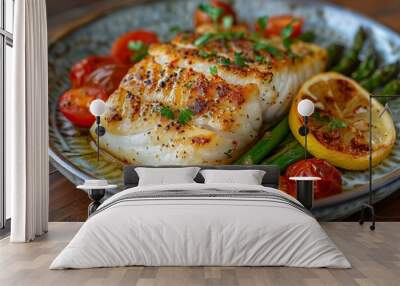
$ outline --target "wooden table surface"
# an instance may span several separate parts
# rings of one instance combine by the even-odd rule
[[[145,2],[145,0],[47,0],[48,24],[49,37],[52,38],[57,36],[65,27],[70,25],[80,19],[85,18],[88,13],[93,13],[97,11],[108,9],[115,5],[123,3],[130,3]],[[53,172],[50,176],[50,221],[82,221],[86,219],[86,210],[89,200],[84,192],[76,190],[70,182],[57,172]],[[368,16],[400,32],[400,0],[332,0],[328,2],[343,6]],[[398,192],[376,205],[377,214],[379,215],[378,220],[395,220],[400,221],[400,192]],[[360,214],[356,214],[345,220],[358,220]]]

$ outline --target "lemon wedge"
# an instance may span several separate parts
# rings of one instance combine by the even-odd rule
[[[349,170],[364,170],[369,168],[369,93],[353,80],[337,73],[328,72],[317,75],[305,82],[293,101],[289,115],[289,125],[296,139],[304,146],[304,138],[297,132],[304,122],[303,117],[297,113],[297,105],[301,100],[306,99],[313,101],[315,108],[315,112],[309,119],[308,151],[317,158],[326,160],[334,166]],[[376,165],[383,161],[390,153],[395,143],[396,137],[396,131],[390,112],[384,112],[384,107],[376,99],[372,99],[372,166]]]

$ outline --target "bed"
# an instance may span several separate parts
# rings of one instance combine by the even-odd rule
[[[276,166],[201,166],[200,169],[245,170],[257,169],[265,171],[261,185],[206,183],[200,173],[195,177],[195,183],[160,185],[138,186],[139,177],[134,166],[126,166],[124,170],[124,182],[127,188],[103,202],[84,224],[74,238],[50,265],[50,269],[112,267],[138,265],[151,266],[277,266],[351,268],[350,264],[342,253],[330,239],[312,215],[297,200],[278,190],[279,170]]]

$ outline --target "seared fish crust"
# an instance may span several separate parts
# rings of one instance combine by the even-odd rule
[[[210,41],[199,48],[192,43],[202,35],[198,34],[181,34],[169,44],[158,44],[150,47],[149,56],[132,67],[122,81],[118,89],[111,95],[106,104],[108,108],[101,120],[106,129],[106,133],[100,140],[101,148],[123,161],[128,163],[157,165],[166,164],[229,164],[245,151],[248,146],[253,143],[266,127],[274,124],[286,112],[294,95],[305,80],[324,69],[326,60],[326,52],[317,46],[300,42],[293,44],[292,50],[296,57],[285,55],[278,57],[264,51],[254,51],[253,43],[246,39],[235,39],[228,41]],[[274,39],[274,46],[283,47],[279,39]],[[91,130],[91,135],[95,138],[94,125]],[[185,120],[181,121],[181,115],[186,112]]]

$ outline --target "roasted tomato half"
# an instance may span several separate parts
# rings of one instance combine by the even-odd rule
[[[284,178],[281,182],[282,184],[286,184],[286,186],[283,186],[287,193],[292,194],[296,194],[296,183],[293,181],[287,179],[291,177],[302,176],[314,176],[322,178],[320,181],[314,181],[314,198],[319,199],[337,194],[342,192],[342,181],[341,174],[336,168],[326,161],[321,159],[311,158],[312,159],[303,160],[295,163],[288,167],[285,173]]]
[[[93,86],[85,86],[83,87],[69,90],[62,95],[59,100],[59,108],[66,118],[70,121],[75,125],[79,127],[87,128],[91,126],[95,121],[95,117],[90,113],[89,108],[91,102],[95,99],[99,99],[106,100],[108,97],[104,90],[102,88]]]
[[[224,1],[212,0],[208,3],[200,4],[198,8],[196,9],[194,17],[194,23],[195,27],[197,27],[204,24],[208,24],[213,22],[213,16],[219,24],[225,16],[231,16],[233,19],[233,23],[236,23],[236,18],[237,20],[236,14],[232,6],[228,3]]]
[[[277,16],[273,16],[269,17],[264,29],[263,34],[266,37],[277,36],[281,35],[282,30],[289,25],[292,25],[291,37],[294,38],[300,35],[302,31],[302,28],[304,20],[303,19],[299,17],[295,17],[291,15],[279,15]],[[260,29],[259,23],[256,23],[256,30],[260,32],[261,27]]]
[[[78,88],[83,86],[87,77],[95,70],[105,65],[112,64],[115,62],[113,58],[109,56],[90,56],[81,60],[73,65],[70,74],[70,78],[73,88]]]
[[[93,71],[85,80],[84,84],[89,86],[93,86],[93,85],[101,87],[105,91],[107,95],[111,95],[118,87],[123,77],[125,76],[129,69],[129,65],[109,64],[110,65],[105,65]]]
[[[147,53],[148,45],[159,42],[157,34],[155,32],[143,30],[136,30],[134,31],[128,32],[120,36],[113,44],[111,50],[111,54],[117,63],[130,65],[142,59]]]

